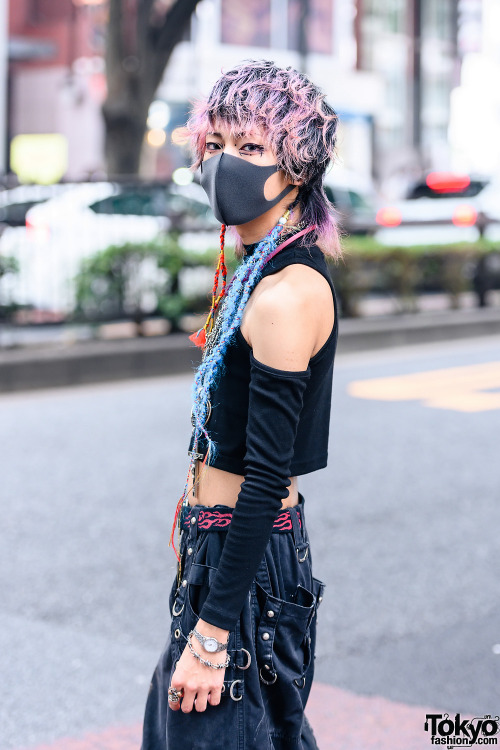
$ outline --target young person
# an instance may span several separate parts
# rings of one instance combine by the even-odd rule
[[[221,76],[207,100],[196,103],[188,127],[202,181],[216,216],[221,222],[221,248],[210,312],[205,325],[192,339],[203,348],[203,358],[194,378],[189,477],[174,522],[179,528],[179,572],[170,592],[171,633],[152,679],[145,713],[142,750],[310,750],[318,747],[304,713],[313,678],[317,612],[325,585],[313,576],[303,497],[298,491],[297,477],[326,466],[333,367],[338,331],[336,296],[324,256],[341,257],[339,234],[332,209],[323,190],[322,179],[335,154],[338,117],[317,87],[297,71],[266,61],[248,61]],[[224,257],[225,226],[235,228],[240,264],[227,288]]]

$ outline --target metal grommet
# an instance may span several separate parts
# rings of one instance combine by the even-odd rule
[[[174,637],[177,639],[179,639],[181,632],[179,628],[177,628],[174,632]]]
[[[237,702],[241,700],[243,696],[241,695],[237,697],[235,697],[234,692],[234,686],[238,683],[242,683],[242,680],[236,679],[231,683],[230,690],[230,697],[231,697],[233,701]]]
[[[249,668],[251,664],[251,660],[252,661],[250,652],[244,648],[240,648],[242,649],[238,649],[245,653],[247,657],[247,663],[243,666],[236,664],[236,667],[241,670],[245,670]]]
[[[173,616],[177,616],[181,614],[184,608],[184,604],[183,602],[179,610],[176,610],[176,605],[177,601],[174,601],[174,604],[172,608],[172,614]]]
[[[297,558],[299,562],[303,562],[307,559],[309,552],[309,547],[306,547],[305,553],[303,557],[300,557],[299,554],[299,548],[296,548]]]
[[[294,679],[294,683],[295,683],[297,687],[301,689],[305,687],[305,676],[304,676],[298,680],[296,679]],[[299,683],[302,681],[302,684]]]
[[[259,671],[259,675],[262,682],[267,685],[271,685],[275,683],[277,679],[277,673],[274,673],[273,678],[274,679],[269,680],[265,679],[262,674],[262,667]]]

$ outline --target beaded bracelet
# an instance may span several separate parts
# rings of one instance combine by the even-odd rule
[[[204,665],[216,669],[221,669],[225,668],[229,665],[230,661],[230,655],[228,654],[226,658],[225,662],[218,664],[202,658],[198,652],[194,649],[191,643],[191,638],[193,631],[188,634],[187,642],[190,652]]]

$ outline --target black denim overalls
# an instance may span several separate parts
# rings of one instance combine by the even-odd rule
[[[304,713],[313,678],[316,635],[316,612],[323,595],[324,584],[312,576],[311,556],[304,515],[304,498],[300,496],[298,506],[281,511],[238,622],[229,635],[228,651],[232,660],[226,670],[221,702],[218,706],[208,706],[205,712],[172,711],[168,706],[167,692],[175,665],[185,647],[187,635],[196,623],[222,552],[227,526],[202,529],[207,511],[217,510],[229,514],[233,509],[219,505],[212,509],[197,505],[181,517],[182,535],[180,545],[182,572],[180,586],[175,579],[170,595],[171,633],[152,678],[145,712],[142,750],[317,750],[317,745]]]

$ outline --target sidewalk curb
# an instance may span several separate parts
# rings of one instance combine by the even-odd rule
[[[12,349],[0,350],[0,392],[8,392],[136,378],[192,373],[200,359],[200,352],[189,340],[187,334],[172,334],[161,338],[140,338],[116,341],[94,341],[55,347]],[[423,343],[454,340],[487,335],[500,335],[500,308],[489,308],[352,319],[340,319],[339,324],[338,354]]]

